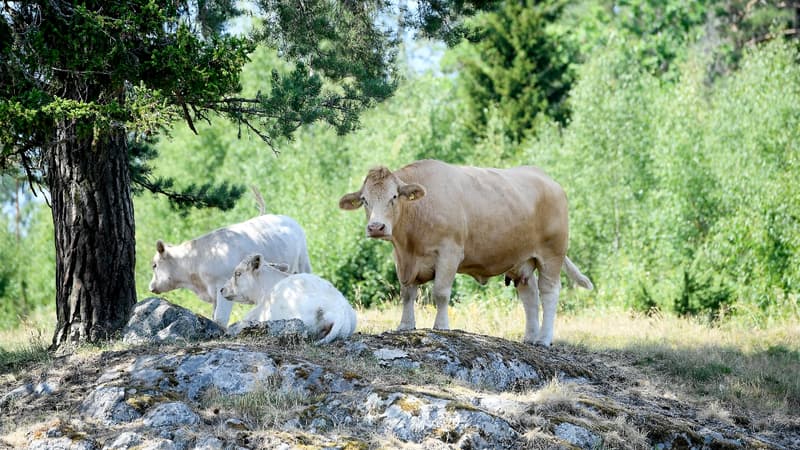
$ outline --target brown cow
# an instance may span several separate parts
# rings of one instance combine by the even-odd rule
[[[369,171],[360,190],[343,196],[339,203],[340,208],[351,211],[364,205],[367,218],[366,233],[368,237],[387,240],[393,244],[395,265],[400,282],[403,309],[399,330],[415,328],[414,305],[419,285],[434,280],[433,294],[437,310],[434,328],[449,329],[447,307],[456,273],[468,274],[483,284],[491,277],[503,274],[514,283],[526,314],[525,342],[550,346],[561,284],[560,271],[563,265],[569,277],[582,287],[592,289],[592,284],[566,256],[568,237],[567,199],[562,187],[539,169],[531,166],[502,169],[457,166],[433,160],[415,162],[393,172],[383,166]],[[543,315],[541,331],[539,327],[539,297],[541,293]],[[534,272],[538,269],[538,283]]]

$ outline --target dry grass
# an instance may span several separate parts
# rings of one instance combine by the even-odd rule
[[[320,400],[319,398],[289,389],[280,389],[280,381],[276,379],[270,379],[261,386],[246,394],[234,395],[227,395],[220,393],[217,389],[212,389],[205,393],[201,402],[202,406],[212,414],[217,415],[229,410],[233,412],[232,416],[241,418],[248,422],[257,429],[265,429],[280,425],[304,411],[311,404]]]
[[[35,322],[28,319],[23,325],[16,329],[0,331],[0,384],[4,381],[3,375],[29,363],[36,362],[42,362],[50,360],[51,356],[47,350],[53,332],[37,324],[42,322]]]

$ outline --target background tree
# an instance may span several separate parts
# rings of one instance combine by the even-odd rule
[[[132,184],[185,199],[184,193],[169,190],[170,180],[150,179],[147,159],[152,156],[139,143],[161,132],[170,121],[182,117],[193,130],[197,121],[213,119],[217,113],[229,118],[242,130],[250,130],[274,148],[276,138],[287,136],[304,123],[325,121],[343,133],[355,127],[358,110],[389,95],[394,87],[386,35],[375,27],[374,10],[370,3],[264,1],[257,3],[268,20],[260,34],[249,38],[224,33],[223,22],[236,12],[232,1],[220,1],[126,2],[31,1],[4,3],[0,31],[0,117],[1,166],[23,168],[33,189],[40,184],[47,190],[53,218],[56,250],[56,284],[57,326],[52,345],[105,339],[123,325],[136,298],[133,272],[135,255]],[[239,73],[258,39],[281,49],[294,66],[287,76],[270,73],[271,90],[248,98],[240,97]],[[242,190],[224,187],[215,190],[202,186],[187,194],[210,205],[226,206],[219,200],[240,194]]]
[[[566,101],[574,76],[572,65],[576,57],[566,30],[554,26],[564,6],[563,2],[529,0],[521,2],[505,2],[496,11],[479,14],[465,24],[465,38],[458,51],[450,57],[455,60],[452,69],[458,75],[467,114],[466,124],[476,137],[483,137],[492,115],[496,115],[507,136],[517,143],[534,128],[540,114],[548,116],[565,125],[568,117]]]

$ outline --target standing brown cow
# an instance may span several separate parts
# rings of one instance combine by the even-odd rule
[[[403,309],[399,330],[415,328],[414,305],[419,285],[434,280],[433,294],[437,310],[434,328],[449,329],[447,307],[456,273],[468,274],[483,284],[491,277],[503,274],[514,283],[527,315],[524,341],[549,346],[553,337],[553,328],[561,284],[560,271],[563,265],[569,277],[582,287],[592,289],[592,284],[566,256],[568,240],[568,220],[566,196],[561,186],[539,169],[531,166],[502,169],[457,166],[433,160],[416,161],[394,172],[382,166],[369,171],[360,190],[343,196],[338,203],[341,209],[352,210],[365,206],[367,218],[366,232],[368,237],[387,240],[392,243],[397,274],[400,281]],[[539,297],[541,293],[543,316],[541,331],[539,325]],[[534,272],[538,269],[538,283]]]

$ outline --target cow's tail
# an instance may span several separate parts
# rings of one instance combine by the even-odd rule
[[[250,187],[255,199],[259,211],[259,215],[263,215],[266,214],[266,206],[263,197],[260,192],[255,185],[251,185]]]
[[[582,274],[578,268],[569,258],[565,256],[563,266],[569,278],[573,280],[576,284],[588,290],[592,290],[594,286],[593,285],[589,278]]]

